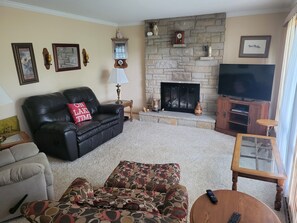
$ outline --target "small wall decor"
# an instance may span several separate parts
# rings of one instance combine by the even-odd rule
[[[241,36],[240,47],[239,53],[239,57],[252,58],[267,58],[269,53],[269,49],[271,40],[271,36],[269,35],[265,35],[267,36]]]
[[[74,70],[81,69],[79,52],[79,45],[77,44],[62,44],[54,43],[56,44],[52,44],[55,64],[55,68],[56,72]]]
[[[83,62],[84,66],[87,66],[87,63],[89,63],[89,56],[85,49],[83,49],[82,52],[83,58]]]
[[[43,48],[43,55],[44,61],[44,65],[48,71],[49,68],[50,69],[52,58],[47,49],[48,48]]]
[[[12,47],[17,71],[20,85],[23,85],[32,83],[39,82],[38,74],[36,66],[35,58],[32,43],[12,43]]]
[[[112,43],[113,57],[115,61],[114,68],[127,68],[128,66],[127,62],[126,61],[128,57],[128,38],[116,39],[118,38],[112,38]]]
[[[184,44],[184,31],[176,31],[175,34],[175,44]]]

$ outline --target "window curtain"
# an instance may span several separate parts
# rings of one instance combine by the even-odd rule
[[[293,163],[294,159],[296,142],[297,132],[297,96],[296,92],[297,84],[297,46],[296,23],[296,16],[295,14],[288,24],[286,42],[285,52],[283,64],[281,84],[280,87],[278,106],[278,115],[279,125],[277,129],[277,141],[283,163],[285,167],[286,173],[288,178],[287,179],[284,190],[284,195],[288,197],[292,177]]]

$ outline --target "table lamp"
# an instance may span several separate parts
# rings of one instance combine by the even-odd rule
[[[123,103],[122,102],[120,99],[120,90],[121,84],[128,83],[128,80],[126,75],[124,69],[120,68],[114,68],[111,73],[111,74],[109,78],[109,82],[114,83],[116,84],[117,90],[116,89],[117,93],[118,99],[116,103],[119,104]]]
[[[9,97],[1,86],[0,87],[0,105],[4,105],[8,104],[13,103],[13,102],[10,97]]]

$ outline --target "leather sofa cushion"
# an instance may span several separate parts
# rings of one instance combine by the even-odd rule
[[[90,137],[96,134],[102,130],[100,122],[91,120],[90,121],[86,121],[82,122],[76,124],[77,128],[77,138],[79,142],[81,142]]]
[[[95,95],[91,89],[87,87],[82,87],[78,88],[74,88],[63,91],[63,95],[67,98],[68,102],[72,103],[76,103],[85,102],[86,105],[91,115],[98,112],[98,108],[100,107],[100,104]]]

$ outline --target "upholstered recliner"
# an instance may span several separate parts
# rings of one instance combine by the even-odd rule
[[[37,147],[34,143],[30,142],[17,145],[5,150],[0,150],[0,221],[11,219],[20,215],[20,205],[22,204],[17,205],[21,199],[27,195],[24,202],[32,201],[40,199],[54,199],[53,180],[53,175],[47,158],[44,153],[40,153]]]
[[[85,178],[76,178],[65,192],[59,201],[37,201],[23,204],[21,210],[22,214],[31,222],[39,222],[44,223],[53,222],[57,223],[68,222],[83,222],[87,223],[96,222],[110,222],[114,223],[137,222],[169,222],[184,223],[187,221],[188,203],[188,197],[186,188],[179,184],[179,168],[178,164],[144,164],[126,161],[122,161],[106,181],[104,187],[94,188]]]

